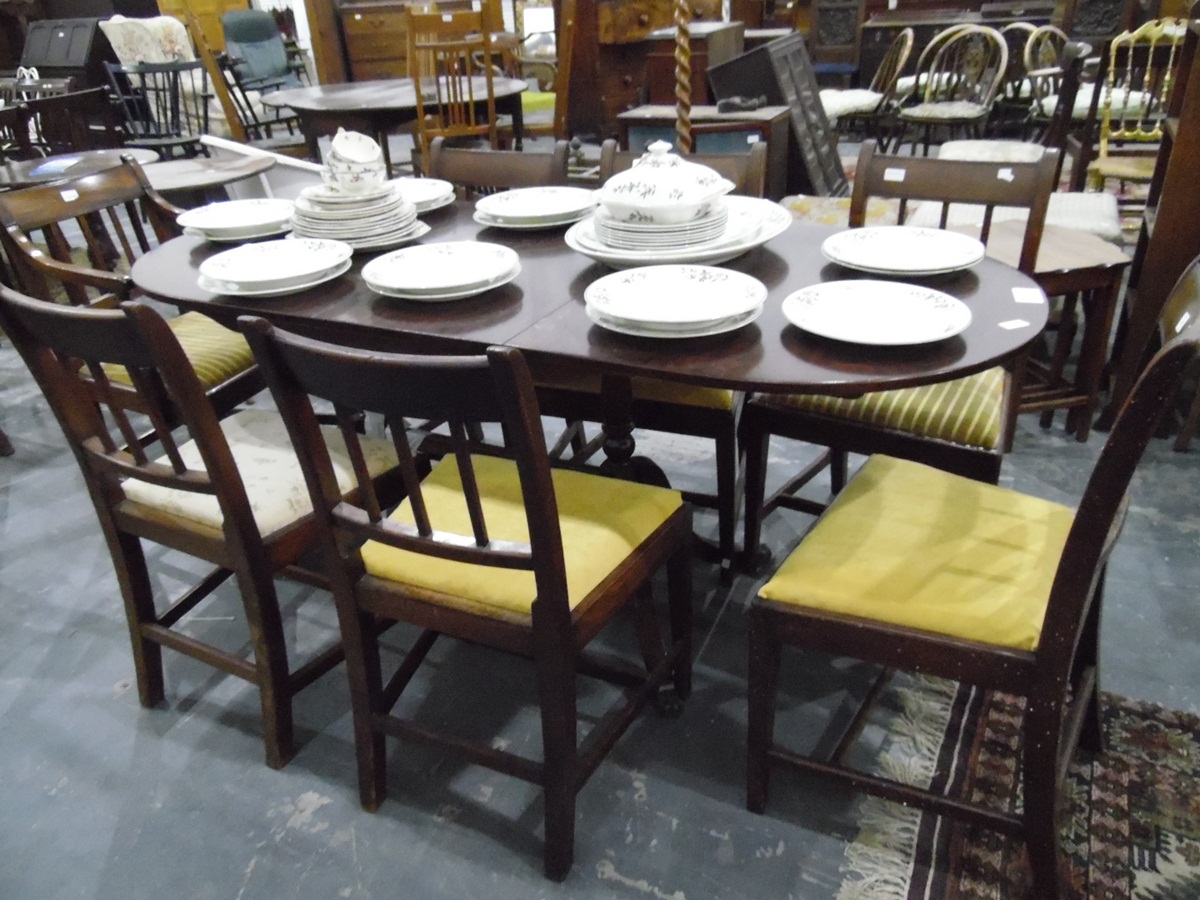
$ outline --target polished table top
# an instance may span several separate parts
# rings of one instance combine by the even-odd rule
[[[144,164],[143,169],[151,185],[159,192],[186,191],[198,191],[227,184],[265,172],[275,165],[275,158],[268,156],[246,156],[235,158],[218,158],[200,157],[166,160]]]
[[[911,347],[862,346],[825,339],[802,332],[784,319],[780,304],[789,293],[814,283],[860,277],[822,258],[819,245],[835,229],[798,222],[770,242],[724,265],[760,278],[769,291],[763,315],[755,323],[721,336],[681,339],[653,339],[613,333],[591,323],[585,315],[583,293],[588,284],[613,270],[567,248],[561,228],[539,231],[512,231],[483,227],[472,221],[472,204],[461,202],[422,217],[434,229],[421,242],[476,239],[509,245],[519,252],[523,270],[513,282],[469,299],[427,304],[381,296],[364,285],[358,271],[377,254],[356,254],[350,272],[310,290],[282,297],[260,299],[213,295],[195,284],[200,262],[227,247],[187,236],[175,239],[137,260],[131,272],[134,283],[151,295],[233,324],[239,314],[261,315],[288,329],[364,347],[411,352],[471,352],[491,344],[508,344],[524,351],[534,368],[568,366],[595,372],[661,377],[701,385],[738,389],[856,394],[868,390],[928,383],[980,371],[1012,356],[1035,338],[1045,326],[1049,306],[1031,278],[1006,265],[987,258],[968,271],[926,279],[930,286],[962,299],[972,310],[972,322],[965,332],[947,340]]]
[[[264,105],[290,108],[299,112],[325,112],[342,111],[367,112],[415,111],[416,95],[412,78],[395,78],[319,85],[284,89],[264,94],[261,99]],[[498,100],[520,94],[528,87],[524,80],[498,76],[493,77],[493,94]],[[484,90],[485,78],[477,77],[472,80],[478,83],[477,94]]]
[[[92,150],[26,160],[6,160],[0,167],[0,186],[21,187],[49,182],[64,178],[76,178],[90,175],[118,166],[123,155],[130,155],[139,163],[145,165],[157,161],[160,157],[155,151],[142,148],[116,148]]]

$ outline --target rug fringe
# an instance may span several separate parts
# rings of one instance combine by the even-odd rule
[[[920,810],[867,795],[858,802],[857,815],[860,826],[855,839],[846,849],[841,871],[846,876],[837,894],[837,900],[905,900],[911,879],[911,861],[914,855],[922,814]],[[889,729],[892,738],[875,765],[876,773],[912,786],[924,788],[929,786],[935,773],[938,750],[951,716],[958,689],[957,683],[944,679],[900,673],[894,679],[886,695],[899,712]]]

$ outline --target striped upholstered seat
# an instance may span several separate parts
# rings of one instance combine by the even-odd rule
[[[199,313],[189,312],[168,321],[170,328],[178,339],[188,359],[206,390],[210,390],[254,365],[251,350],[242,336]],[[131,380],[124,367],[105,365],[105,374],[115,382],[131,386]]]
[[[868,393],[856,398],[844,398],[813,394],[767,395],[756,397],[756,402],[832,416],[947,442],[993,450],[999,448],[1003,427],[1003,409],[1006,377],[1003,368],[993,368],[969,377],[918,387]]]

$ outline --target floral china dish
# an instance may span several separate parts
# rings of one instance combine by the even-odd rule
[[[671,146],[662,140],[650,144],[647,152],[627,171],[612,176],[599,191],[599,202],[609,214],[620,221],[661,224],[675,224],[687,222],[707,214],[715,200],[733,190],[734,184],[709,167],[688,161],[671,151]]]
[[[382,152],[380,146],[375,140],[364,134],[339,128],[331,140],[331,146],[329,158],[335,161],[349,163],[374,163],[382,161]]]

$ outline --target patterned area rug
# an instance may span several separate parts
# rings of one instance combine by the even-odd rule
[[[1072,896],[1078,900],[1195,900],[1200,897],[1200,717],[1108,694],[1102,698],[1107,751],[1094,761],[1080,752],[1070,770],[1063,839],[1071,868]],[[1022,844],[989,831],[968,827],[873,798],[861,800],[859,837],[847,850],[838,900],[970,900],[1024,898],[1029,892]],[[985,695],[931,680],[900,687],[900,735],[878,761],[879,771],[914,783],[967,792],[972,798],[1011,808],[1021,803],[1014,790],[1021,702],[1004,694]],[[960,730],[947,724],[961,715],[966,725]],[[941,738],[930,741],[941,720]]]

